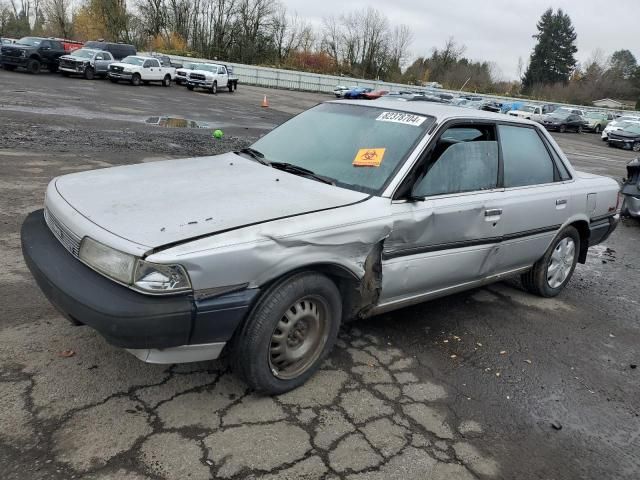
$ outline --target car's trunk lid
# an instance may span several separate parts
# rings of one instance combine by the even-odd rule
[[[75,210],[94,223],[119,237],[153,248],[280,218],[340,207],[366,199],[366,194],[337,187],[280,171],[232,153],[224,155],[157,162],[76,173],[57,178],[56,190]]]

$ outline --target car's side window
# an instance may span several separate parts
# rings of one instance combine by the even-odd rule
[[[472,127],[450,127],[440,137],[427,164],[427,170],[422,179],[418,181],[413,190],[413,195],[420,197],[486,190],[496,188],[498,179],[499,161],[498,145],[494,126]]]
[[[102,53],[98,53],[97,55],[96,53],[95,60],[104,60],[103,54]]]
[[[148,60],[144,62],[143,67],[144,68],[150,68],[152,66],[151,61]]]
[[[152,67],[160,67],[160,62],[157,60],[149,60],[151,68]]]
[[[514,126],[499,125],[499,133],[504,165],[504,186],[507,188],[550,183],[554,181],[554,169],[552,160],[541,138],[534,128]]]

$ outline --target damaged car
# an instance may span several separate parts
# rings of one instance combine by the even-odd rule
[[[346,100],[323,103],[292,118],[245,149],[216,156],[154,162],[75,173],[54,178],[47,187],[44,208],[30,213],[22,225],[21,237],[24,259],[45,296],[72,322],[96,329],[111,345],[120,346],[147,363],[178,363],[214,359],[227,352],[233,371],[257,391],[275,395],[300,386],[312,376],[330,352],[342,321],[376,315],[520,274],[526,290],[543,297],[557,296],[570,280],[578,262],[584,264],[589,247],[605,240],[616,227],[620,214],[619,185],[612,179],[575,171],[552,137],[540,126],[524,119],[424,102],[400,102],[382,99],[372,102]]]
[[[622,210],[622,214],[628,216],[640,219],[640,158],[636,158],[627,164],[627,178],[623,180],[622,191],[624,198]]]

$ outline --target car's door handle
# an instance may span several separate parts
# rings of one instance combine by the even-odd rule
[[[485,210],[485,217],[492,217],[499,216],[503,213],[502,209],[487,209],[489,210]]]
[[[556,204],[557,206],[566,205],[567,203],[567,199],[558,199],[556,200]]]

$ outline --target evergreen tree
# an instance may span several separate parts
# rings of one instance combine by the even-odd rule
[[[630,51],[625,49],[626,50],[619,50],[613,53],[610,60],[610,71],[616,78],[627,79],[631,78],[635,73],[638,68],[638,64],[636,58]]]
[[[577,51],[575,44],[577,36],[569,16],[559,9],[555,13],[550,7],[542,16],[537,25],[538,34],[534,36],[538,41],[531,55],[529,65],[523,79],[523,86],[526,90],[537,84],[567,83],[577,63],[574,55]]]

